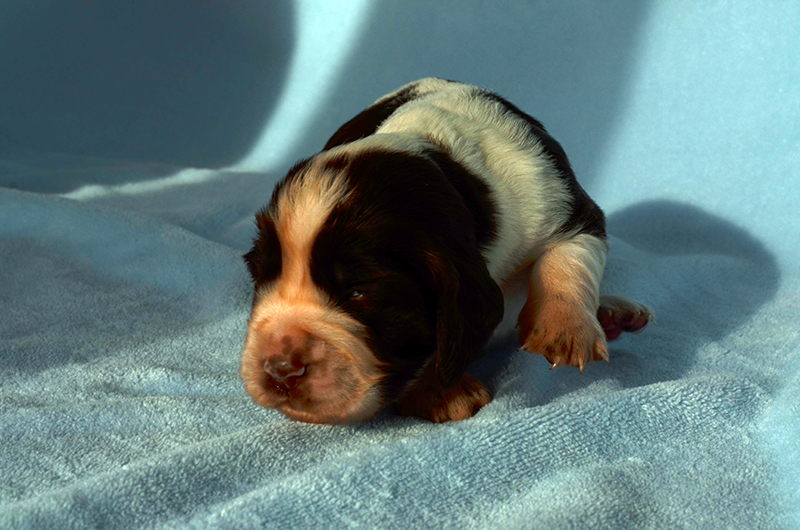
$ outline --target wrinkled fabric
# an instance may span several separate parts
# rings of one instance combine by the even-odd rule
[[[0,456],[0,528],[800,528],[800,171],[800,7],[791,2],[611,3],[554,2],[422,3],[362,1],[341,10],[301,1],[276,11],[248,1],[223,9],[204,4],[140,2],[116,15],[98,3],[9,6],[0,55],[7,83],[0,90]],[[541,120],[565,148],[585,189],[606,211],[612,247],[602,289],[630,296],[654,308],[658,324],[611,344],[611,362],[551,370],[544,358],[518,351],[510,337],[496,342],[471,369],[492,391],[495,400],[468,421],[436,425],[384,411],[360,425],[327,426],[296,423],[250,402],[237,373],[252,293],[242,256],[254,234],[253,216],[294,161],[317,151],[337,127],[382,94],[429,74],[487,86]],[[58,59],[27,46],[38,41]]]

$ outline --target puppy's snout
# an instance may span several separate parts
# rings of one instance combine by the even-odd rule
[[[289,387],[296,385],[307,372],[310,353],[316,340],[305,333],[294,330],[290,331],[285,330],[272,339],[265,349],[264,371],[276,382]]]
[[[302,377],[306,371],[306,365],[299,362],[281,357],[269,359],[264,363],[264,369],[272,378],[279,382],[287,382],[294,378]]]

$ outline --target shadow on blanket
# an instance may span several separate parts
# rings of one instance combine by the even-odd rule
[[[145,180],[174,171],[168,165],[184,167],[221,167],[238,161],[254,145],[281,92],[295,44],[294,8],[291,2],[208,2],[147,0],[112,4],[63,0],[47,0],[43,2],[3,4],[0,8],[0,18],[16,22],[0,34],[0,64],[6,78],[15,80],[0,87],[0,114],[3,118],[0,146],[3,166],[0,186],[47,192],[62,192],[75,189],[87,181],[107,184]],[[151,171],[123,161],[146,161]],[[92,157],[96,172],[89,178],[86,174]],[[69,165],[79,165],[78,171],[70,171]]]
[[[607,224],[613,245],[602,291],[626,294],[650,304],[656,312],[658,323],[636,337],[626,336],[611,345],[611,364],[595,363],[581,374],[569,369],[548,370],[549,366],[540,356],[513,352],[517,346],[511,336],[497,344],[488,356],[474,365],[471,372],[485,380],[499,373],[495,380],[509,379],[499,367],[506,362],[506,370],[519,371],[518,381],[530,398],[529,406],[542,405],[595,384],[610,384],[625,388],[678,379],[695,364],[696,351],[701,345],[720,340],[746,323],[761,306],[773,298],[777,290],[780,276],[774,257],[746,231],[729,222],[690,205],[668,201],[654,201],[641,203],[610,215]],[[490,380],[489,387],[495,397],[504,391]],[[661,352],[657,357],[647,352]]]
[[[663,284],[662,299],[651,301],[657,308],[660,331],[672,346],[662,348],[673,353],[668,358],[646,360],[658,365],[668,363],[669,376],[658,380],[677,378],[692,365],[694,347],[698,341],[718,341],[743,325],[765,303],[773,299],[778,288],[780,273],[775,259],[762,244],[742,228],[693,206],[669,201],[652,201],[636,205],[614,214],[608,220],[609,232],[634,248],[654,255],[653,267],[640,281],[647,279]],[[698,315],[696,319],[686,318],[686,313]]]

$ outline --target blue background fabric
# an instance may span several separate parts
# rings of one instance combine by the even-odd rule
[[[493,1],[207,2],[41,0],[0,5],[0,425],[0,528],[800,528],[800,61],[800,2]],[[652,305],[659,322],[643,334],[613,343],[610,362],[550,371],[545,361],[502,340],[472,369],[494,393],[494,401],[466,422],[435,425],[385,412],[362,424],[329,427],[294,423],[249,401],[237,374],[250,300],[250,285],[241,257],[254,233],[253,213],[267,201],[273,185],[296,159],[316,152],[336,127],[381,95],[413,79],[433,75],[490,87],[542,121],[567,150],[582,184],[608,214],[612,246],[604,287]]]

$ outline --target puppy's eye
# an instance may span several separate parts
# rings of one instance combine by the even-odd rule
[[[350,294],[350,300],[353,301],[360,301],[364,299],[365,295],[363,291],[357,290],[353,290]]]

